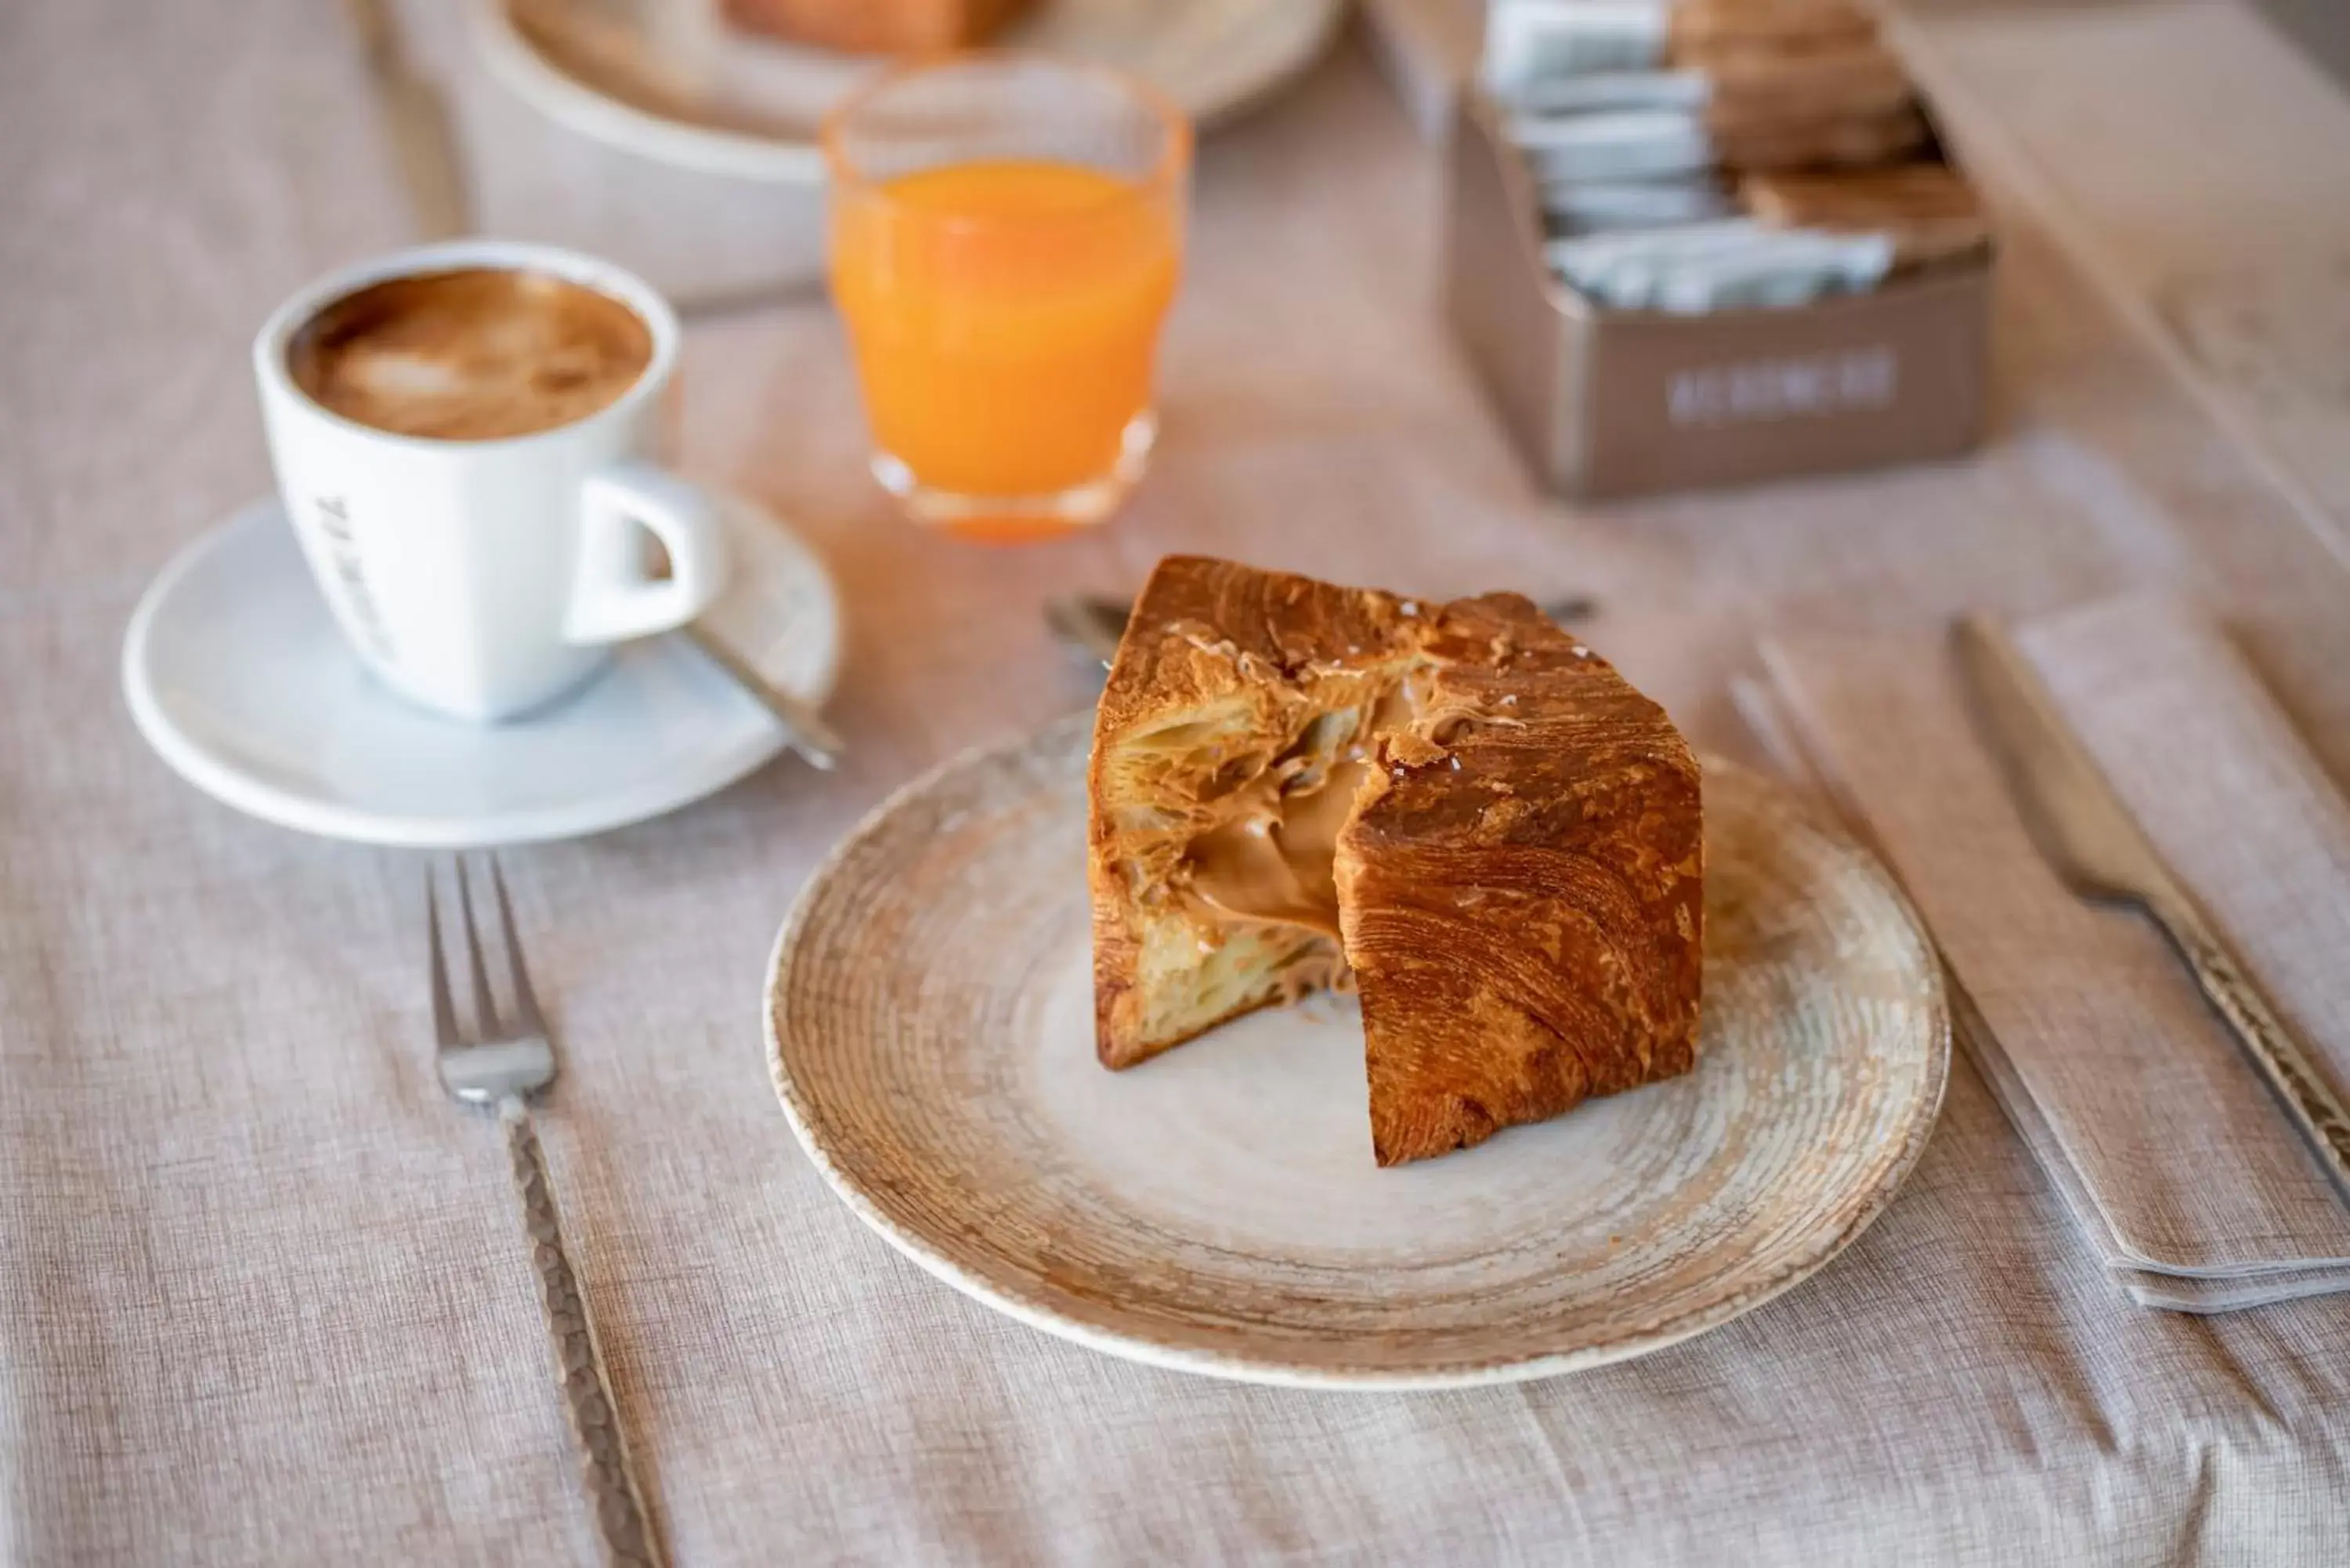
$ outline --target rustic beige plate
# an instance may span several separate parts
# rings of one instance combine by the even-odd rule
[[[1938,967],[1911,912],[1876,861],[1758,775],[1721,764],[1708,768],[1709,941],[1701,1062],[1695,1073],[1433,1161],[1382,1171],[1371,1160],[1359,1025],[1349,1003],[1329,999],[1253,1016],[1121,1075],[1094,1061],[1083,854],[1087,719],[1075,719],[1021,743],[965,757],[907,788],[854,833],[814,878],[781,933],[769,975],[768,1036],[775,1085],[798,1138],[849,1207],[902,1251],[945,1281],[1031,1324],[1115,1355],[1196,1372],[1269,1383],[1367,1387],[1457,1386],[1544,1376],[1640,1355],[1721,1324],[1796,1284],[1828,1261],[1878,1214],[1925,1145],[1944,1088],[1949,1035]]]

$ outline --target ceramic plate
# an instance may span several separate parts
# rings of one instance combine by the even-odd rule
[[[1381,1171],[1371,1159],[1359,1015],[1337,998],[1255,1014],[1119,1075],[1094,1059],[1084,850],[1089,715],[1018,744],[960,760],[899,794],[840,847],[803,895],[779,939],[768,981],[770,1064],[790,1125],[852,1210],[917,1262],[970,1294],[1035,1326],[1118,1355],[1197,1372],[1268,1383],[1365,1387],[1457,1386],[1543,1376],[1630,1357],[1724,1323],[1802,1282],[1871,1222],[1918,1157],[1934,1123],[1949,1062],[1945,1005],[1931,947],[1881,867],[1773,784],[1728,765],[1707,768],[1708,949],[1700,1065],[1692,1073],[1433,1160]]]
[[[177,773],[228,805],[279,825],[331,837],[418,847],[482,846],[588,835],[668,812],[726,786],[775,756],[784,744],[780,727],[699,650],[673,637],[628,643],[586,688],[525,719],[488,727],[463,723],[412,705],[374,681],[345,644],[316,589],[279,503],[260,501],[183,550],[150,586],[126,632],[122,672],[126,697],[140,732]],[[729,590],[702,618],[774,682],[816,704],[828,695],[838,667],[841,626],[832,583],[819,559],[754,502],[720,497],[735,556]]]
[[[489,66],[511,90],[562,123],[605,142],[674,165],[754,180],[815,184],[824,177],[813,137],[824,112],[876,65],[868,58],[800,47],[722,27],[705,44],[678,30],[690,6],[635,7],[616,0],[478,0],[475,35]],[[1231,118],[1280,89],[1320,58],[1344,15],[1345,0],[1047,0],[1003,43],[1122,68],[1156,84],[1202,126]]]

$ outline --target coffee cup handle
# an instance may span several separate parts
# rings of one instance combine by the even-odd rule
[[[706,492],[652,465],[630,461],[589,474],[583,491],[583,529],[572,600],[564,624],[564,639],[575,644],[608,643],[647,636],[684,625],[711,605],[724,585],[728,550],[724,532]],[[646,573],[639,528],[650,532],[665,546],[671,575],[656,578]]]

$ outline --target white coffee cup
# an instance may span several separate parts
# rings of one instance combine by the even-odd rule
[[[421,703],[476,722],[509,718],[546,703],[586,680],[608,658],[612,644],[680,627],[712,604],[723,586],[727,564],[724,534],[706,493],[652,464],[659,400],[674,372],[681,333],[673,311],[648,284],[602,260],[557,248],[495,241],[459,241],[405,249],[322,278],[281,306],[257,335],[253,353],[268,443],[286,512],[333,615],[362,661],[394,690]],[[297,332],[325,307],[368,286],[398,277],[474,268],[540,272],[590,287],[629,306],[650,334],[650,360],[618,400],[570,423],[504,440],[442,440],[401,434],[354,421],[325,408],[296,384],[287,355]],[[640,528],[659,538],[671,564],[667,577],[648,576]]]

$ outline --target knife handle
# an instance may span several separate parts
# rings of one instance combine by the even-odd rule
[[[2206,998],[2230,1027],[2345,1199],[2350,1199],[2350,1111],[2220,940],[2201,911],[2182,893],[2173,889],[2147,900],[2147,908],[2186,960]]]

